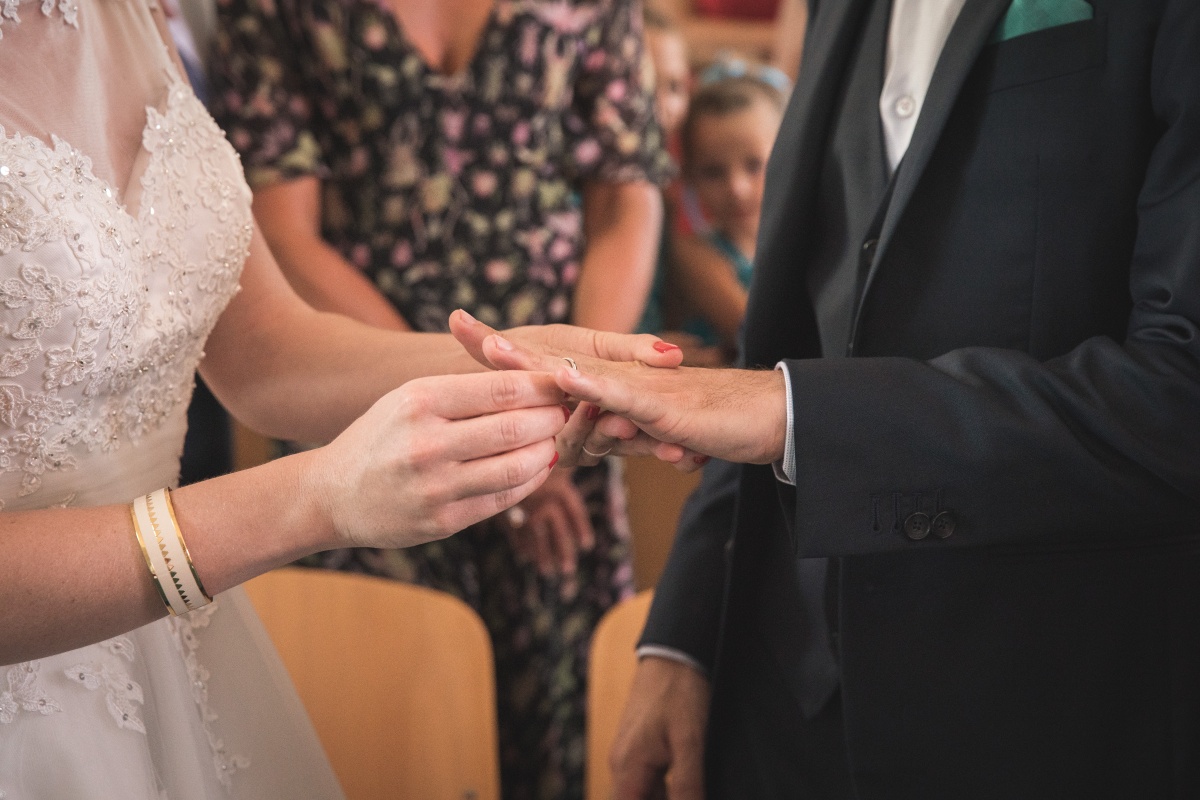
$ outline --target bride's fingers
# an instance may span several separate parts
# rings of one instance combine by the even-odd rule
[[[549,475],[552,468],[544,466],[525,482],[508,486],[495,492],[471,495],[445,505],[443,512],[449,523],[448,527],[452,530],[460,530],[497,514],[524,500],[543,484]],[[552,447],[547,446],[546,452],[553,452]]]
[[[472,498],[491,498],[497,505],[487,516],[493,515],[518,502],[526,496],[510,497],[519,487],[526,486],[544,472],[548,473],[558,460],[553,439],[545,439],[498,455],[490,456],[460,463],[452,471],[451,483],[445,490],[454,501]]]
[[[538,442],[554,438],[563,429],[567,413],[563,406],[543,406],[534,408],[524,408],[450,422],[444,429],[441,446],[443,457],[450,461],[466,461],[505,453]]]
[[[563,393],[551,377],[534,373],[510,371],[419,378],[407,384],[414,403],[423,404],[430,412],[446,419],[459,420],[516,409],[559,405],[563,400]]]
[[[596,356],[602,359],[613,361],[639,361],[649,366],[671,368],[680,366],[683,359],[683,351],[679,346],[662,340],[650,334],[626,335],[603,331],[594,331],[592,343]]]
[[[484,339],[488,336],[496,333],[495,329],[477,320],[461,308],[452,312],[449,318],[450,331],[463,348],[477,361],[485,366],[495,368],[494,364],[490,363],[484,354],[482,344]]]
[[[537,353],[523,346],[516,344],[509,339],[499,335],[488,335],[482,342],[484,358],[498,369],[549,372],[553,372],[557,367],[568,364],[566,357],[561,356]]]

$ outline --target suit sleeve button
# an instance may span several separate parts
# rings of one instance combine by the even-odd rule
[[[915,512],[907,517],[903,526],[905,535],[910,539],[915,541],[923,539],[929,534],[931,526],[930,519],[927,514],[920,512]]]
[[[956,519],[952,512],[944,511],[936,515],[932,521],[932,531],[937,538],[946,539],[954,533],[956,525]]]

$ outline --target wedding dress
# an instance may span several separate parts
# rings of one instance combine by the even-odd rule
[[[120,503],[176,481],[193,376],[206,337],[235,290],[251,237],[249,197],[236,156],[183,80],[164,42],[161,14],[144,0],[0,0],[0,501],[4,510]],[[0,797],[4,800],[207,800],[211,798],[336,798],[342,796],[295,692],[243,593],[232,590],[199,612],[154,623],[114,639],[24,664],[0,666]],[[72,547],[69,534],[49,531],[64,549]]]

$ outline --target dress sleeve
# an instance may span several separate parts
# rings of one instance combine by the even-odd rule
[[[288,0],[217,0],[218,21],[209,66],[211,112],[241,156],[248,183],[254,188],[308,175],[327,176],[312,98],[307,90],[302,54],[311,51],[293,3]]]
[[[642,4],[637,0],[612,0],[603,3],[594,25],[583,34],[581,58],[575,82],[573,103],[566,120],[568,174],[576,180],[597,180],[618,182],[644,180],[662,185],[673,175],[673,169],[654,111],[653,71],[643,39]]]

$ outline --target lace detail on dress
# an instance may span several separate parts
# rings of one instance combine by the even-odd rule
[[[184,659],[192,686],[193,697],[200,712],[203,726],[213,755],[214,765],[219,781],[228,790],[232,790],[232,777],[235,772],[250,766],[250,760],[243,756],[229,753],[223,740],[215,731],[212,725],[219,717],[209,706],[207,682],[210,676],[208,670],[200,663],[197,654],[200,644],[197,631],[208,626],[220,603],[218,598],[212,603],[182,616],[169,619],[177,644]]]
[[[0,693],[0,725],[14,722],[21,711],[34,712],[47,715],[63,710],[49,695],[41,685],[39,676],[40,662],[32,661],[10,667],[7,672],[7,690]]]
[[[66,677],[93,691],[104,687],[107,708],[119,727],[145,734],[147,729],[138,714],[137,706],[145,702],[141,685],[132,680],[124,670],[113,669],[93,662],[75,665],[64,670]]]
[[[0,133],[0,266],[8,277],[0,287],[0,473],[21,473],[18,497],[38,491],[47,472],[74,468],[83,452],[116,450],[124,440],[136,441],[188,401],[203,343],[234,290],[252,238],[248,195],[235,154],[190,89],[175,77],[170,85],[165,112],[149,108],[142,143],[149,156],[141,181],[140,209],[136,218],[119,203],[112,188],[93,174],[90,159],[55,136],[52,147],[33,137]]]
[[[104,687],[106,695],[106,706],[119,727],[145,734],[146,729],[136,706],[144,703],[143,689],[124,670],[92,662],[75,665],[64,670],[63,674],[69,679],[93,691]],[[133,642],[128,636],[120,636],[102,642],[98,645],[113,654],[132,662],[135,655]]]
[[[48,17],[52,16],[55,10],[62,14],[63,22],[78,29],[78,4],[73,0],[41,0],[41,12]],[[32,3],[35,0],[3,0],[0,6],[0,39],[3,39],[3,25],[5,21],[10,21],[15,24],[20,24],[18,9],[19,5]]]

